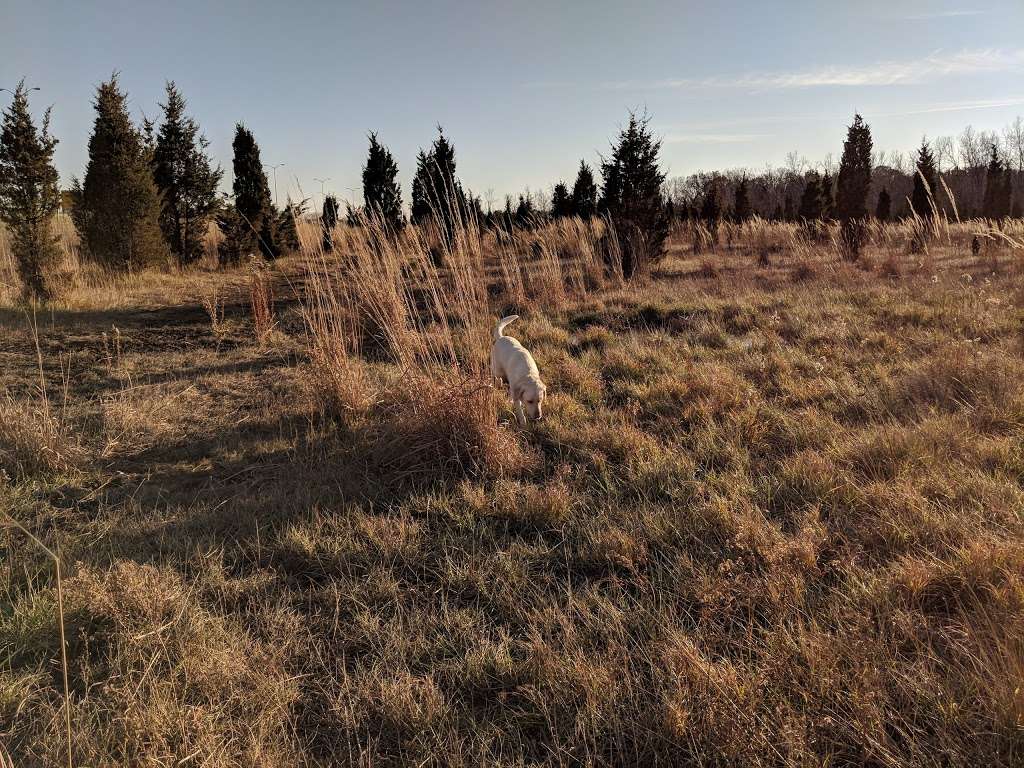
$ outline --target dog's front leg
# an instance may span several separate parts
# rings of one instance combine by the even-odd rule
[[[510,385],[509,390],[509,394],[512,401],[517,420],[521,427],[527,424],[523,408],[520,392]]]

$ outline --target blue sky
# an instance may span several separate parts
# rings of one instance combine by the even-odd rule
[[[285,163],[278,177],[281,192],[319,196],[317,177],[330,177],[327,188],[348,199],[359,186],[367,132],[374,129],[397,157],[406,198],[416,150],[430,143],[439,122],[456,145],[460,177],[486,199],[571,179],[581,158],[595,163],[631,109],[648,110],[655,133],[664,138],[663,163],[671,176],[715,168],[780,166],[793,149],[814,161],[839,152],[853,110],[860,110],[872,127],[876,148],[910,150],[923,136],[957,133],[969,123],[982,130],[1000,129],[1024,110],[1024,3],[1018,0],[808,2],[745,0],[714,2],[390,2],[65,2],[0,0],[3,46],[0,52],[0,87],[12,87],[22,75],[42,92],[34,94],[36,106],[52,105],[58,167],[64,180],[83,173],[95,86],[118,69],[135,117],[157,117],[165,79],[175,79],[209,139],[216,159],[229,169],[233,125],[241,119],[255,132],[265,163]]]

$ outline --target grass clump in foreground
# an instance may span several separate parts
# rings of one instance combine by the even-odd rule
[[[1019,269],[1008,247],[997,264],[972,258],[966,225],[933,240],[927,262],[904,248],[915,233],[897,224],[870,234],[858,267],[844,264],[827,240],[811,246],[787,225],[744,224],[714,253],[693,253],[694,231],[674,231],[667,260],[645,282],[625,286],[594,269],[594,228],[567,222],[500,242],[475,232],[453,246],[414,230],[385,252],[363,231],[338,227],[331,257],[311,238],[304,258],[274,265],[273,333],[253,328],[247,277],[227,274],[214,323],[190,287],[168,306],[153,305],[146,274],[133,279],[145,313],[123,296],[112,309],[69,307],[38,325],[48,403],[67,403],[43,420],[34,333],[16,313],[2,316],[0,434],[8,435],[0,504],[62,556],[74,757],[80,765],[508,765],[737,764],[1016,765],[1024,754],[1024,403]],[[64,707],[52,566],[11,527],[0,538],[0,740],[20,767],[64,761]],[[524,315],[516,332],[534,353],[551,388],[546,420],[519,431],[503,395],[484,386],[492,322],[510,310]],[[774,243],[769,266],[756,266],[767,241]],[[102,340],[118,328],[117,359]]]

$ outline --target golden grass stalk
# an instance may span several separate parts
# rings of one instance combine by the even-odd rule
[[[261,345],[265,344],[276,324],[275,319],[273,286],[268,267],[260,260],[253,258],[250,263],[249,275],[250,279],[249,288],[250,306],[254,329],[257,340]]]
[[[62,576],[60,557],[29,530],[5,511],[4,518],[8,524],[19,530],[25,535],[53,562],[56,582],[58,618],[63,686],[66,741],[66,755],[68,768],[73,768],[71,710],[64,616],[64,606]]]

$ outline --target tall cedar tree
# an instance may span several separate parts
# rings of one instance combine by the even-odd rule
[[[577,216],[585,220],[592,218],[597,212],[597,197],[598,191],[592,170],[585,162],[581,160],[580,166],[571,195],[571,207],[573,215]]]
[[[514,215],[514,224],[517,229],[532,229],[535,223],[536,213],[531,199],[519,194],[518,203]]]
[[[339,212],[339,205],[336,197],[329,193],[324,199],[321,218],[322,242],[322,247],[325,252],[329,252],[333,251],[333,232],[338,222]]]
[[[794,199],[791,194],[787,193],[785,197],[785,200],[783,212],[783,219],[786,221],[793,221],[797,218]]]
[[[286,205],[279,214],[277,225],[278,243],[284,249],[290,251],[296,251],[300,249],[301,243],[298,235],[297,220],[301,219],[307,212],[308,200],[294,202],[288,197]]]
[[[429,153],[420,152],[417,158],[417,168],[412,187],[412,207],[413,221],[418,223],[434,218],[447,236],[452,237],[456,228],[461,226],[466,212],[466,196],[456,174],[455,149],[444,135],[442,127],[438,126],[438,138],[434,141]]]
[[[721,217],[721,207],[718,194],[717,186],[714,184],[708,184],[705,189],[702,198],[702,203],[700,211],[700,218],[713,235],[716,235],[719,221]]]
[[[484,211],[483,201],[480,195],[473,195],[472,191],[467,191],[465,197],[465,208],[467,216],[467,221],[471,221],[479,223],[485,221],[487,217]]]
[[[512,205],[512,199],[510,195],[506,195],[504,209],[500,215],[499,213],[500,228],[507,233],[511,233],[514,225],[514,215]]]
[[[268,180],[261,161],[260,151],[253,134],[242,124],[238,122],[233,143],[233,191],[236,211],[249,226],[253,242],[248,244],[249,253],[258,251],[267,259],[274,259],[280,254],[276,234],[277,217],[272,201]]]
[[[872,166],[872,139],[869,127],[859,114],[855,114],[853,123],[849,128],[843,151],[837,183],[836,214],[841,223],[841,235],[848,258],[855,260],[859,257],[865,234],[865,225],[867,214],[867,199],[870,187]]]
[[[397,181],[398,167],[389,149],[378,142],[376,133],[370,132],[369,137],[370,143],[367,161],[362,174],[364,203],[367,215],[377,218],[390,232],[397,232],[405,225],[402,210],[401,188]]]
[[[563,218],[573,215],[573,209],[572,202],[566,185],[560,181],[555,186],[552,194],[551,205],[551,216],[554,218]]]
[[[46,282],[46,273],[59,254],[56,237],[51,232],[51,222],[60,205],[59,177],[52,161],[57,140],[49,134],[50,109],[45,112],[40,130],[36,128],[29,111],[28,91],[23,79],[15,90],[12,103],[4,113],[0,137],[0,219],[5,223],[11,234],[11,248],[25,299],[46,300],[51,294]]]
[[[935,160],[926,140],[923,140],[922,145],[918,152],[911,196],[911,204],[914,211],[918,216],[928,219],[932,217],[934,212],[932,201],[937,193],[938,174]]]
[[[751,206],[749,198],[748,183],[745,175],[740,181],[736,188],[734,206],[734,218],[736,222],[742,223],[750,218],[752,214]]]
[[[428,155],[421,149],[417,155],[417,168],[412,182],[411,197],[411,212],[410,219],[413,224],[418,224],[428,220],[432,210],[427,191],[428,185]]]
[[[233,266],[239,264],[243,258],[247,258],[255,254],[258,250],[256,238],[249,224],[240,214],[230,198],[225,197],[221,202],[216,217],[216,222],[222,236],[221,240],[217,247],[219,263],[223,266]]]
[[[807,176],[800,203],[798,217],[805,223],[816,221],[822,217],[823,198],[821,176],[815,171],[810,171]]]
[[[819,218],[826,220],[832,220],[836,212],[835,178],[826,169],[820,180],[820,185],[819,189],[820,197],[819,209],[820,211]]]
[[[994,143],[991,147],[991,155],[986,177],[986,183],[983,204],[983,214],[986,218],[1000,220],[1009,216],[1011,208],[1012,188],[1011,173],[1007,164],[1003,162],[999,156],[997,148]]]
[[[345,218],[347,226],[355,228],[363,226],[366,222],[367,210],[361,206],[353,206],[350,201],[346,201],[346,214]]]
[[[94,105],[97,114],[88,146],[88,162],[83,183],[74,182],[73,195],[75,202],[73,217],[82,241],[84,256],[109,270],[123,271],[167,261],[170,254],[160,228],[160,201],[150,165],[151,145],[142,132],[132,124],[127,111],[126,95],[119,90],[116,73],[99,87]]]
[[[882,222],[886,222],[890,220],[891,216],[891,197],[886,188],[883,188],[879,194],[876,206],[875,217]]]
[[[632,113],[627,127],[621,131],[609,158],[602,162],[602,206],[609,216],[619,238],[620,269],[624,278],[628,280],[635,274],[645,271],[662,258],[668,229],[661,192],[665,176],[657,164],[661,143],[653,138],[648,127],[649,117],[639,118]]]
[[[161,229],[172,251],[181,265],[191,264],[201,257],[204,251],[204,242],[210,217],[216,210],[218,202],[216,189],[222,176],[222,169],[213,167],[210,157],[206,153],[208,141],[199,131],[199,127],[195,120],[185,115],[186,102],[172,80],[166,84],[166,103],[161,105],[164,116],[153,150],[153,176],[161,196],[162,208],[160,218]]]

